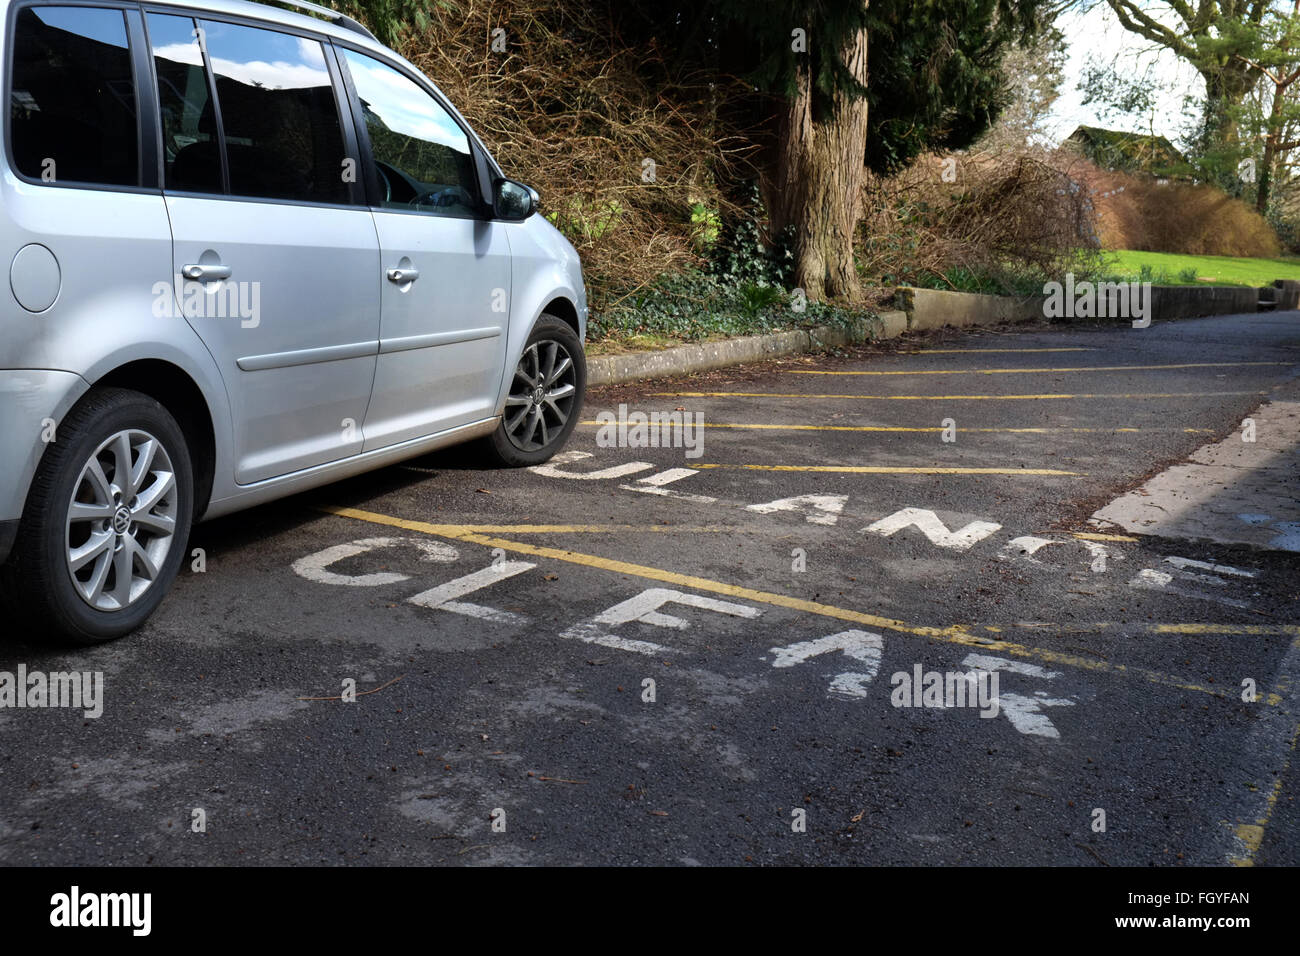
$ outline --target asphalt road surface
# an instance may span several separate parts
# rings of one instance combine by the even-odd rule
[[[0,862],[7,864],[1045,864],[1070,866],[1300,863],[1295,697],[1300,680],[1300,513],[1293,464],[1300,397],[1300,312],[1127,326],[1047,327],[941,336],[593,392],[566,453],[539,470],[485,470],[455,449],[195,528],[186,569],[153,621],[130,638],[89,650],[47,649],[12,633],[0,645],[0,670],[103,672],[102,715],[67,709],[0,710]],[[1212,538],[1144,533],[1093,516],[1163,474],[1167,491],[1151,507],[1189,519],[1213,503]],[[1180,466],[1213,446],[1256,456],[1235,482],[1210,486]],[[656,430],[660,447],[638,447],[637,413],[675,414],[700,427]],[[621,437],[609,421],[623,405],[632,427]]]

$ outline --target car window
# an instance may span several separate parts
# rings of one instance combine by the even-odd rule
[[[466,133],[436,99],[402,73],[369,56],[345,49],[343,53],[359,98],[379,179],[381,205],[387,208],[415,210],[431,214],[463,217],[478,215],[480,206],[474,159]]]
[[[220,142],[217,138],[218,115],[224,139],[230,193],[237,196],[336,203],[350,201],[345,147],[336,101],[321,41],[271,30],[205,20],[194,23],[187,18],[150,15],[150,38],[157,66],[164,141],[165,181],[172,189],[220,191]],[[202,68],[204,51],[216,82],[215,110]]]
[[[147,25],[156,70],[163,148],[164,186],[173,190],[223,193],[221,162],[212,101],[195,22],[192,18],[168,15],[148,14]]]
[[[12,50],[13,62],[10,103],[10,126],[14,163],[21,174],[49,182],[68,182],[126,186],[139,185],[137,110],[124,12],[113,8],[26,7],[17,14]]]

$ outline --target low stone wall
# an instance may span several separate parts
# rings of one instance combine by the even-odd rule
[[[907,313],[909,330],[929,330],[948,326],[960,328],[1047,319],[1047,296],[1011,297],[905,287],[899,287],[897,295],[898,306]],[[1261,292],[1254,288],[1199,286],[1152,286],[1151,291],[1150,318],[1156,322],[1174,319],[1257,312]],[[1116,317],[1113,321],[1128,322],[1132,319]],[[1059,320],[1069,321],[1068,316]]]
[[[997,296],[910,287],[898,287],[897,304],[907,315],[909,330],[932,330],[946,326],[961,327],[991,325],[1040,320],[1044,318],[1044,296],[1018,297]]]
[[[1153,321],[1257,312],[1258,307],[1258,291],[1252,288],[1179,286],[1157,286],[1152,288]]]
[[[679,375],[873,341],[894,338],[908,331],[987,326],[1044,320],[1047,296],[1011,297],[900,287],[896,295],[900,311],[891,311],[844,326],[825,326],[812,329],[720,340],[654,351],[592,356],[588,358],[588,383],[593,386]],[[1154,286],[1151,290],[1152,321],[1256,312],[1264,289],[1188,286]],[[1276,308],[1300,308],[1300,283],[1279,281],[1271,291],[1290,304]]]
[[[593,385],[613,384],[647,378],[689,374],[695,372],[896,337],[907,330],[906,314],[899,312],[884,312],[874,320],[866,318],[845,326],[823,326],[810,329],[726,339],[670,348],[654,352],[640,352],[594,356],[588,357],[588,384]]]

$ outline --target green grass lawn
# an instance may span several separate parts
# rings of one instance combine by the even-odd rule
[[[1172,285],[1191,284],[1250,286],[1258,287],[1270,285],[1276,279],[1300,279],[1300,257],[1268,259],[1183,255],[1127,250],[1105,253],[1108,258],[1103,270],[1111,278],[1150,281],[1156,284]]]

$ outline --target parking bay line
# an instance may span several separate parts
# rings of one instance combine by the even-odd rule
[[[961,349],[928,349],[901,351],[896,354],[947,354],[978,353],[1032,353],[1065,352],[1098,351],[1102,349],[1087,347],[1048,347],[1046,348],[983,348]]]
[[[755,430],[790,430],[867,432],[934,433],[946,431],[943,427],[936,426],[916,427],[907,426],[837,425],[697,422],[695,427]],[[1082,427],[954,427],[955,433],[1027,433],[1036,434],[1059,433],[1100,433],[1104,434],[1155,432],[1201,434],[1214,434],[1216,430],[1197,428],[1149,428],[1127,427],[1100,428]],[[596,420],[586,420],[578,423],[582,426],[603,426],[607,423]]]
[[[1235,362],[1081,367],[966,369],[916,370],[824,370],[790,369],[784,370],[792,374],[847,376],[889,376],[979,374],[985,375],[1002,374],[1030,374],[1080,372],[1097,372],[1204,368],[1270,366],[1293,365],[1295,362],[1269,361],[1265,362]]]
[[[815,394],[807,393],[708,392],[686,391],[650,393],[655,397],[744,397],[831,400],[845,399],[858,400],[903,401],[1035,400],[1085,399],[1126,400],[1139,400],[1181,398],[1198,398],[1255,395],[1268,395],[1266,390],[1180,393],[1061,393],[994,395],[864,395],[848,393]]]
[[[652,567],[569,550],[531,544],[484,534],[471,525],[432,524],[348,507],[326,506],[319,509],[332,515],[530,555],[750,601],[931,639],[951,644],[978,648],[987,653],[1000,653],[1093,672],[1136,676],[1153,683],[1226,699],[1232,696],[1224,690],[1193,683],[1178,677],[1143,668],[1133,667],[975,635],[964,625],[954,625],[944,628],[916,625],[863,612]]]
[[[1238,624],[1218,624],[1195,622],[1172,623],[1100,621],[1098,622],[1062,624],[1047,622],[1022,622],[1013,627],[1020,629],[1048,630],[1064,633],[1103,633],[1118,630],[1128,630],[1154,635],[1169,634],[1199,636],[1229,635],[1238,636],[1289,636],[1300,638],[1300,625],[1293,624],[1260,625]]]
[[[719,526],[645,525],[619,524],[586,525],[578,524],[516,524],[504,525],[482,524],[467,525],[463,524],[445,525],[427,524],[419,530],[432,534],[440,534],[442,529],[449,529],[457,533],[465,532],[480,533],[559,533],[598,534],[628,532],[687,533],[734,533],[735,529]],[[336,509],[326,508],[329,513],[339,513]]]
[[[1244,797],[1233,819],[1226,820],[1231,836],[1222,861],[1234,866],[1246,867],[1255,865],[1255,856],[1262,845],[1267,828],[1271,822],[1300,739],[1300,717],[1291,694],[1300,678],[1300,639],[1291,644],[1279,665],[1276,678],[1278,705],[1275,709],[1266,710],[1250,733],[1244,753],[1255,759],[1248,771],[1262,775],[1274,771],[1272,786],[1258,788]]]
[[[763,471],[829,473],[886,475],[891,474],[914,475],[1013,475],[1087,477],[1082,473],[1053,469],[933,466],[859,466],[837,465],[784,465],[705,463],[694,463],[689,466],[694,469],[758,470]]]

